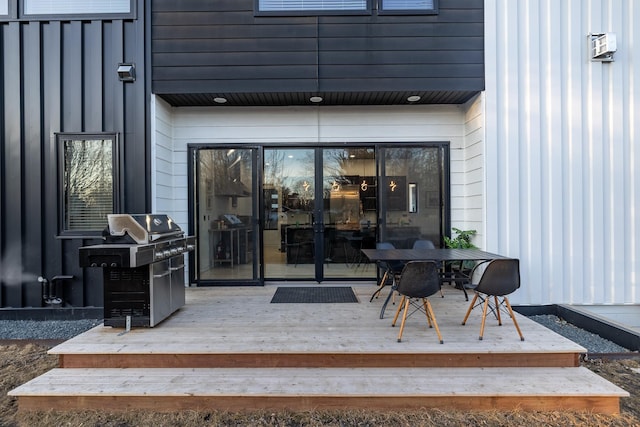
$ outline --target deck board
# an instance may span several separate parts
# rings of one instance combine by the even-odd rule
[[[412,368],[392,369],[350,368],[200,369],[55,369],[14,390],[9,394],[20,396],[21,402],[39,398],[43,400],[64,397],[85,409],[93,408],[90,399],[107,395],[114,398],[140,399],[139,405],[147,405],[156,398],[188,399],[208,401],[208,408],[227,409],[231,399],[237,405],[245,399],[254,402],[260,396],[262,407],[273,407],[310,410],[321,405],[322,399],[333,398],[358,406],[366,401],[364,408],[371,408],[371,400],[362,399],[365,395],[381,399],[376,407],[382,409],[398,406],[397,399],[405,399],[405,405],[420,407],[441,406],[469,409],[474,406],[470,401],[487,400],[478,409],[500,409],[517,401],[517,407],[528,408],[529,402],[544,401],[552,394],[557,402],[548,401],[544,404],[554,409],[583,408],[586,402],[595,403],[607,413],[616,413],[617,398],[629,395],[625,391],[610,383],[585,368],[491,368],[487,369],[467,368],[450,369],[438,368]],[[599,402],[603,393],[609,397]],[[557,384],[563,385],[559,391]]]
[[[360,303],[318,304],[270,304],[276,286],[255,287],[188,288],[186,305],[154,328],[135,328],[128,332],[120,328],[98,326],[49,350],[60,358],[60,366],[10,392],[17,397],[21,411],[58,407],[66,409],[140,409],[169,410],[200,409],[243,410],[250,408],[301,410],[349,408],[414,409],[429,407],[483,410],[577,410],[611,414],[619,412],[619,399],[627,393],[579,365],[579,356],[587,350],[521,315],[515,314],[526,339],[521,342],[509,316],[504,315],[502,327],[488,317],[483,341],[478,339],[481,313],[476,309],[464,327],[461,323],[468,305],[461,291],[444,286],[445,297],[432,296],[431,300],[445,344],[439,344],[435,331],[428,328],[425,317],[420,312],[408,319],[402,342],[397,342],[398,328],[391,327],[394,309],[391,304],[384,319],[378,318],[383,298],[368,302],[374,285],[353,285]]]
[[[368,303],[373,286],[353,286],[361,302],[357,304],[269,304],[275,285],[256,288],[204,288],[188,289],[186,306],[154,328],[141,328],[122,334],[122,329],[100,326],[63,343],[51,350],[51,354],[114,353],[174,353],[178,354],[259,352],[263,353],[294,352],[347,353],[401,353],[411,352],[434,353],[522,352],[529,353],[584,353],[584,348],[552,332],[535,322],[516,314],[519,323],[525,334],[525,341],[520,341],[510,319],[503,319],[503,326],[498,326],[494,319],[488,318],[484,340],[478,340],[480,325],[480,312],[475,310],[465,326],[461,325],[467,305],[462,293],[452,288],[445,287],[445,298],[435,297],[431,300],[445,344],[439,344],[434,330],[427,328],[425,316],[417,314],[408,318],[402,343],[396,341],[398,329],[391,327],[394,306],[390,306],[384,319],[377,318],[383,298]]]

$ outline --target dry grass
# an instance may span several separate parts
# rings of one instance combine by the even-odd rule
[[[640,425],[640,375],[631,369],[640,367],[637,360],[585,362],[586,366],[629,392],[631,397],[622,399],[622,414],[618,416],[606,416],[583,413],[557,412],[474,412],[431,410],[404,412],[347,411],[326,411],[295,413],[262,411],[239,413],[197,411],[187,411],[171,413],[160,413],[145,411],[133,411],[114,413],[97,411],[61,412],[52,410],[47,412],[18,412],[16,399],[6,396],[8,391],[49,370],[57,365],[57,357],[46,354],[46,347],[31,344],[0,346],[0,380],[2,395],[0,411],[0,426],[54,426],[135,427],[185,426],[189,427],[214,426],[372,426],[380,427],[401,426],[497,426],[539,425],[564,427],[570,425],[629,427]]]

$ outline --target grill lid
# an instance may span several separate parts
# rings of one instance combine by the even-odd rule
[[[107,214],[109,236],[116,238],[128,236],[139,244],[144,244],[153,242],[159,240],[183,235],[183,231],[168,215],[162,214]]]

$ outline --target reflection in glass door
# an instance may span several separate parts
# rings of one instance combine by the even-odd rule
[[[263,191],[263,234],[264,274],[266,279],[291,279],[310,280],[375,278],[375,268],[367,263],[360,253],[361,248],[375,246],[376,203],[375,152],[373,147],[355,148],[277,148],[264,150]]]
[[[446,164],[447,149],[443,143],[430,146],[401,147],[386,147],[381,149],[380,161],[381,167],[379,194],[381,198],[380,209],[381,224],[379,236],[380,241],[388,241],[398,248],[411,248],[417,240],[429,240],[437,247],[441,247],[445,233],[448,228],[448,210],[446,192],[448,186]]]
[[[377,206],[376,190],[377,186],[375,151],[374,147],[353,147],[349,148],[331,148],[322,150],[323,179],[323,222],[325,249],[324,257],[324,278],[341,278],[345,277],[370,278],[375,277],[375,268],[369,264],[360,251],[364,248],[374,248],[376,240]]]
[[[197,272],[200,285],[209,281],[220,281],[242,283],[257,283],[258,248],[255,243],[257,234],[256,205],[254,174],[257,150],[250,148],[203,148],[196,151],[194,156],[196,175],[196,201],[195,218],[198,242],[197,247]]]
[[[263,174],[263,233],[264,275],[266,279],[315,279],[316,244],[315,239],[315,214],[315,149],[290,149],[265,149],[263,156],[264,161]]]

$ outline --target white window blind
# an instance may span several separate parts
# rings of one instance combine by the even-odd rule
[[[259,11],[266,11],[330,11],[334,10],[338,11],[343,10],[367,10],[367,0],[259,0]]]
[[[430,10],[434,9],[434,0],[382,0],[382,10]]]
[[[62,1],[58,0],[24,0],[24,15],[54,15],[58,14],[65,15],[90,14],[119,14],[131,12],[131,0],[66,0]]]
[[[114,183],[113,179],[114,141],[110,139],[84,140],[72,140],[65,140],[63,144],[64,166],[63,176],[64,196],[64,231],[80,231],[103,230],[107,222],[107,214],[113,213],[114,205]]]
[[[0,0],[0,15],[8,15],[8,1],[10,0]]]

